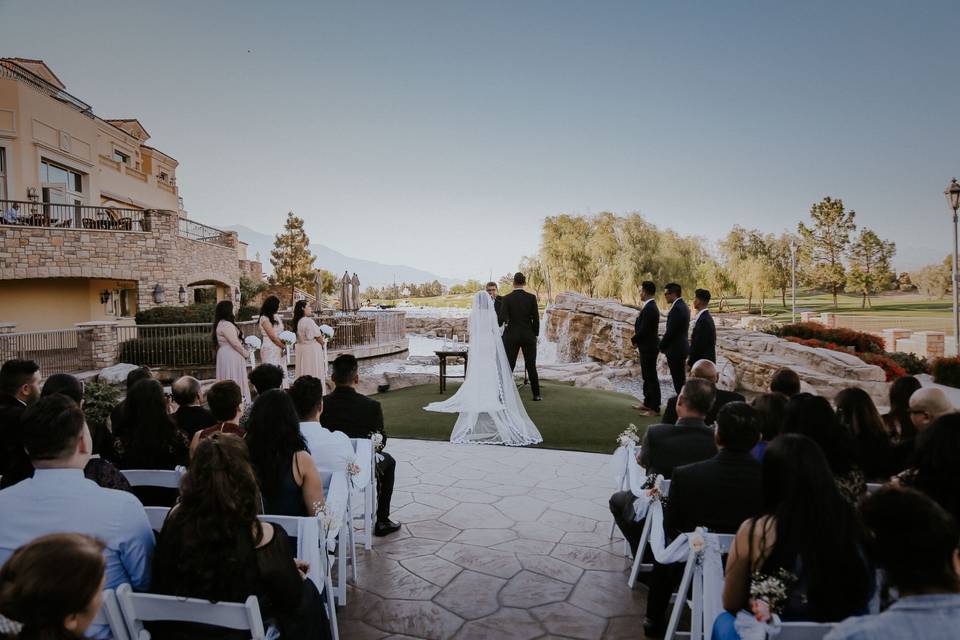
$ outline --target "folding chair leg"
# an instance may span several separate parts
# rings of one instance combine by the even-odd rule
[[[330,620],[332,640],[339,640],[339,634],[333,585],[329,572],[325,577],[325,589],[326,607],[328,611],[328,616]]]
[[[342,530],[341,534],[338,538],[337,547],[338,564],[337,591],[337,596],[340,606],[346,606],[346,572],[347,574],[346,542],[344,538]]]
[[[702,640],[704,623],[703,616],[703,580],[702,565],[696,565],[693,580],[693,595],[691,609],[691,627],[690,640]]]
[[[353,583],[356,584],[357,580],[356,553],[356,548],[354,524],[354,520],[351,513],[349,518],[348,529],[348,540],[349,546],[348,551]]]
[[[642,559],[649,539],[651,524],[650,518],[646,518],[640,539],[628,582],[628,587],[632,590],[634,587],[643,563]]]
[[[694,572],[696,557],[692,554],[688,557],[685,567],[683,576],[674,602],[664,640],[672,640],[675,636],[679,622],[681,613],[686,603],[687,594],[689,593]]]
[[[370,486],[366,487],[365,494],[364,533],[364,546],[366,550],[372,550],[373,524],[373,516],[375,505],[373,496],[376,491],[372,485],[376,483],[374,479]]]

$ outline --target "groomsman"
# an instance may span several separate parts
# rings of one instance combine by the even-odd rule
[[[665,354],[673,382],[675,390],[678,395],[686,380],[686,363],[690,348],[688,336],[690,320],[690,310],[686,303],[681,297],[682,291],[681,286],[676,283],[668,283],[665,287],[664,292],[667,303],[671,305],[667,318],[665,332],[660,341],[659,351]]]
[[[498,283],[491,281],[485,285],[485,290],[494,302],[494,308],[497,318],[499,327],[503,325],[502,314],[503,314],[502,307],[502,302],[503,298],[498,293]]]
[[[657,372],[658,343],[659,339],[658,333],[660,314],[655,300],[656,286],[651,280],[642,282],[640,298],[642,302],[641,310],[635,322],[635,333],[631,340],[639,352],[643,390],[644,403],[633,407],[646,415],[659,415],[661,406],[661,394]]]
[[[707,360],[716,363],[716,330],[714,321],[708,308],[711,298],[710,291],[698,288],[695,292],[694,308],[697,312],[692,321],[693,326],[690,341],[690,351],[688,359],[688,366],[692,367],[698,360]]]

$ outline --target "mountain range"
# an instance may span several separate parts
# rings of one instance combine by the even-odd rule
[[[310,251],[316,257],[315,266],[332,272],[339,278],[345,270],[358,275],[363,289],[368,286],[381,287],[395,283],[422,283],[436,280],[447,286],[461,283],[461,280],[440,276],[424,270],[404,265],[383,264],[375,261],[347,256],[322,244],[309,244]],[[250,229],[242,225],[231,225],[223,228],[237,232],[239,239],[248,244],[248,259],[254,259],[259,252],[265,274],[271,271],[269,259],[274,243],[274,236]]]

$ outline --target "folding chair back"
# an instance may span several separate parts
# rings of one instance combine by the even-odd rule
[[[867,483],[867,493],[872,494],[878,490],[883,486],[883,483]]]
[[[805,622],[785,622],[781,624],[781,633],[777,636],[778,640],[822,640],[832,629],[834,625],[827,623]]]
[[[633,563],[628,581],[628,586],[631,590],[634,588],[639,572],[651,572],[653,568],[653,563],[643,563],[643,557],[646,549],[649,543],[651,522],[650,518],[645,518],[644,524]],[[661,481],[660,489],[661,493],[664,497],[669,497],[670,481],[665,479]]]
[[[171,509],[167,507],[148,506],[143,508],[146,512],[148,520],[153,531],[157,532],[161,531],[165,520]]]
[[[371,439],[350,438],[358,458],[362,455],[369,460],[369,479],[362,491],[362,512],[360,516],[364,523],[364,529],[363,540],[364,548],[368,550],[372,549],[373,531],[375,517],[377,485],[376,474],[376,452]],[[351,507],[351,519],[357,518]]]
[[[121,472],[132,487],[156,487],[174,489],[179,489],[182,472],[177,470],[144,470],[122,470]]]
[[[128,584],[118,587],[117,596],[130,638],[138,640],[149,640],[150,636],[142,623],[164,621],[201,623],[234,630],[249,631],[252,640],[265,640],[266,636],[258,603],[256,596],[250,595],[244,603],[214,603],[200,599],[184,599],[172,596],[138,593],[134,593]]]
[[[104,625],[109,627],[114,640],[129,640],[128,632],[119,605],[116,593],[113,589],[105,589],[102,594],[103,603],[93,622],[94,625]]]

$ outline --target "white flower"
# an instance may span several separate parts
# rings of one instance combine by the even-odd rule
[[[288,345],[293,345],[296,341],[296,334],[291,331],[287,330],[279,333],[278,338],[283,342]]]
[[[250,335],[245,338],[244,343],[252,349],[257,350],[261,348],[262,344],[262,340],[258,336],[254,335]]]
[[[371,432],[370,437],[374,450],[378,452],[383,449],[383,435],[379,432]]]
[[[696,531],[688,536],[688,542],[690,547],[694,552],[699,554],[705,549],[706,543],[705,538],[701,532]]]
[[[351,476],[356,476],[360,474],[361,468],[357,463],[352,462],[347,464],[346,469],[347,473]]]
[[[329,340],[333,338],[335,332],[333,328],[326,324],[321,324],[319,327],[320,330],[326,337]]]
[[[334,524],[332,515],[328,509],[326,504],[322,504],[316,501],[313,506],[314,508],[314,516],[320,520],[325,531],[329,531]]]

